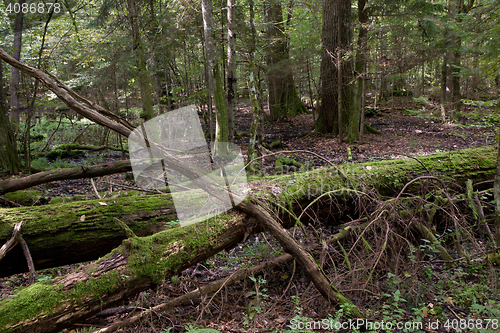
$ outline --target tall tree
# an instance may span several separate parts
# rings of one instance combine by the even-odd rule
[[[256,32],[255,23],[254,2],[253,0],[249,0],[250,25],[251,33],[249,49],[249,60],[248,64],[249,76],[248,84],[250,97],[252,105],[252,120],[250,130],[250,134],[247,152],[247,164],[251,162],[255,157],[255,151],[257,140],[257,135],[260,116],[260,112],[258,96],[257,74],[255,67],[256,45]],[[250,165],[250,169],[253,170],[253,165]]]
[[[0,60],[0,165],[4,168],[11,174],[17,173],[20,167],[20,163],[17,151],[16,142],[9,121],[5,97],[3,74],[3,60]]]
[[[363,130],[363,122],[365,95],[365,74],[367,43],[368,32],[367,25],[369,16],[368,15],[368,11],[366,7],[366,0],[358,0],[358,19],[359,25],[358,32],[357,49],[355,61],[356,85],[355,90],[353,112],[350,113],[349,128],[347,133],[349,142],[357,141],[359,140]],[[361,110],[358,112],[355,110]]]
[[[281,2],[277,0],[267,0],[265,4],[265,16],[267,27],[267,37],[268,41],[267,58],[267,64],[268,68],[267,75],[267,79],[269,94],[269,107],[272,120],[276,120],[286,118],[306,111],[306,107],[302,102],[296,90],[293,74],[290,64],[288,38],[284,32],[283,15]]]
[[[228,119],[224,93],[224,89],[218,62],[217,51],[215,44],[215,32],[213,20],[213,9],[212,0],[202,0],[202,12],[204,27],[204,34],[206,54],[206,65],[208,68],[208,78],[209,94],[214,94],[216,113],[216,129],[215,142],[228,142]],[[222,146],[216,145],[216,148]]]
[[[351,112],[360,112],[354,108],[353,97],[353,88],[351,82],[353,78],[353,66],[352,59],[348,59],[345,55],[349,49],[352,39],[352,28],[349,22],[351,15],[351,6],[350,1],[338,0],[323,0],[322,34],[321,86],[321,103],[315,129],[322,133],[332,133],[336,135],[342,132],[347,125],[349,120],[354,118]],[[359,122],[356,126],[349,127],[349,131],[357,131],[359,136]],[[339,96],[342,98],[341,109],[339,111]],[[349,135],[349,137],[357,136],[354,132]],[[342,119],[347,120],[343,124],[339,124]],[[339,70],[341,72],[340,81],[338,78]]]
[[[461,96],[460,88],[461,71],[462,45],[462,39],[459,32],[455,29],[461,25],[463,15],[468,13],[474,6],[475,0],[471,0],[467,3],[463,0],[450,0],[448,8],[448,26],[445,30],[445,36],[446,40],[443,59],[441,86],[441,99],[443,104],[449,103],[452,110],[458,110],[460,107]]]
[[[227,103],[228,125],[228,140],[232,142],[234,138],[234,108],[235,100],[236,76],[236,57],[235,48],[236,36],[235,27],[236,29],[234,10],[234,0],[227,0],[227,18],[228,22],[227,33],[228,44],[227,51]]]
[[[16,69],[12,67],[10,92],[11,94],[11,111],[12,119],[16,126],[18,126],[20,120],[19,99],[19,92],[20,72]],[[24,16],[22,9],[17,13],[14,25],[14,38],[13,47],[14,49],[13,56],[16,60],[20,60],[21,51],[22,45],[22,35]],[[25,0],[19,0],[19,6],[21,9],[25,1]]]
[[[138,78],[140,90],[142,106],[143,111],[142,116],[145,120],[147,120],[154,118],[152,91],[151,84],[148,75],[144,45],[141,36],[141,32],[139,26],[137,9],[135,0],[127,0],[128,12],[128,17],[130,22],[132,33],[132,48],[136,61],[138,73]]]

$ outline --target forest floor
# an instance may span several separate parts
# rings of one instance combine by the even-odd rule
[[[275,142],[281,141],[277,148],[272,148],[272,152],[307,150],[322,156],[325,161],[305,152],[282,154],[312,168],[326,166],[329,162],[337,164],[348,163],[358,163],[370,161],[403,158],[409,156],[422,156],[442,152],[495,144],[495,124],[488,122],[493,111],[487,108],[481,109],[464,106],[461,113],[457,115],[458,120],[443,123],[438,116],[440,107],[430,104],[424,106],[410,100],[398,99],[397,102],[382,103],[377,109],[378,114],[367,117],[365,122],[384,134],[365,133],[362,143],[339,143],[338,137],[328,134],[319,134],[312,132],[314,122],[312,113],[299,115],[285,121],[272,122],[264,121],[264,142],[268,146]],[[47,197],[65,196],[92,194],[91,182],[87,179],[54,182],[33,187],[33,189],[43,191]],[[252,115],[248,103],[241,103],[237,108],[235,119],[236,131],[241,136],[234,141],[240,146],[244,156],[246,156],[248,137]],[[109,183],[117,183],[134,186],[134,182],[120,174],[101,178],[96,184],[98,190],[104,192],[110,189]],[[273,174],[276,157],[266,159],[261,169],[265,174]],[[96,152],[107,160],[121,159],[121,153],[117,152],[104,153]],[[86,158],[79,157],[73,160],[77,164]]]
[[[272,152],[304,150],[312,151],[337,164],[427,155],[439,152],[495,144],[495,127],[486,120],[491,109],[480,110],[464,107],[464,111],[457,115],[460,121],[444,123],[435,115],[440,111],[437,106],[419,104],[405,99],[383,104],[378,108],[379,114],[366,119],[370,125],[384,134],[366,134],[362,143],[339,143],[337,138],[331,135],[319,135],[310,132],[313,127],[313,114],[300,115],[289,120],[271,124],[265,123],[265,141],[268,145],[281,140],[281,145]],[[342,310],[337,311],[325,302],[301,271],[292,261],[266,272],[261,276],[223,288],[215,297],[199,298],[184,306],[177,307],[171,311],[155,314],[136,327],[126,328],[123,332],[181,332],[198,327],[210,327],[225,332],[291,332],[311,332],[307,330],[293,330],[303,323],[320,318],[340,319]],[[464,318],[470,314],[470,309],[454,305],[453,300],[447,302],[440,293],[447,288],[464,288],[464,298],[488,294],[488,289],[481,289],[475,285],[490,285],[489,275],[500,276],[488,268],[472,264],[445,270],[442,264],[432,264],[433,271],[431,280],[444,284],[438,288],[427,289],[418,283],[409,287],[410,292],[400,296],[395,288],[391,294],[374,295],[369,299],[362,293],[353,292],[353,302],[367,309],[385,304],[373,317],[379,320],[386,318],[398,318],[402,321],[418,320],[418,313],[422,314],[421,309],[408,310],[423,304],[438,308],[450,318]],[[239,268],[257,263],[273,257],[280,248],[268,235],[260,234],[230,250],[222,252],[202,263],[181,273],[177,283],[168,282],[154,290],[144,291],[129,302],[139,310],[151,307],[195,288],[197,283],[206,283],[231,274]],[[49,197],[66,197],[78,194],[94,197],[90,180],[82,179],[55,182],[34,187]],[[92,328],[105,326],[114,321],[122,319],[129,315],[127,311],[106,317],[94,317],[64,332],[92,332]],[[0,300],[27,283],[27,273],[0,279]],[[110,188],[110,183],[133,186],[133,182],[124,175],[111,175],[96,180],[97,189],[102,194],[111,190],[117,191],[119,187]],[[249,131],[251,115],[248,105],[240,105],[236,120],[237,132],[244,133]],[[325,166],[326,162],[306,153],[286,153],[289,157],[313,167]],[[78,264],[36,272],[37,280],[42,281],[58,274],[75,268]],[[249,138],[243,135],[237,142],[245,155]],[[273,173],[275,160],[269,159],[264,166],[266,173]],[[426,332],[456,332],[441,326],[435,330],[425,329]],[[119,153],[106,154],[106,160],[121,158]],[[460,285],[446,284],[453,280]],[[478,291],[470,291],[471,284]],[[313,331],[334,331],[329,329]],[[347,333],[353,330],[340,330]]]

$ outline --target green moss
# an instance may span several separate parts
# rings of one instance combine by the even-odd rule
[[[419,176],[431,173],[443,181],[452,180],[456,182],[461,182],[471,178],[480,181],[493,178],[496,164],[496,150],[490,146],[451,152],[441,153],[424,157],[418,157],[419,162],[411,158],[356,164],[348,164],[333,168],[317,169],[305,172],[291,174],[286,176],[276,176],[266,177],[269,181],[273,182],[282,189],[280,197],[287,203],[297,200],[314,198],[329,191],[336,191],[335,196],[340,197],[350,195],[349,189],[363,190],[363,188],[376,188],[383,194],[393,194],[398,191],[409,181]],[[345,180],[341,173],[347,176],[348,181]]]
[[[207,249],[214,245],[214,238],[224,232],[231,224],[232,220],[238,218],[236,214],[231,213],[229,214],[222,214],[205,222],[193,224],[185,227],[172,228],[147,237],[139,237],[127,239],[123,242],[123,246],[129,254],[129,264],[128,266],[138,279],[145,276],[151,279],[155,283],[161,283],[167,274],[165,273],[175,267],[177,268],[188,260],[192,259],[193,255],[197,250],[202,248]]]
[[[14,329],[9,326],[23,320],[32,318],[40,314],[46,314],[51,312],[57,305],[61,299],[60,292],[50,284],[42,283],[38,282],[24,289],[15,296],[8,298],[1,303],[0,304],[0,330],[3,332],[7,332]]]
[[[0,303],[0,331],[5,332],[15,329],[8,326],[18,323],[23,320],[34,318],[38,316],[51,313],[59,305],[65,300],[81,303],[89,297],[101,301],[101,297],[114,291],[118,287],[121,280],[118,272],[111,271],[96,278],[91,277],[86,282],[78,281],[75,285],[73,291],[68,294],[61,292],[62,285],[55,286],[45,283],[37,283],[24,289],[16,295],[6,299]]]
[[[31,206],[39,201],[40,199],[44,197],[44,195],[42,191],[32,190],[21,190],[19,191],[13,192],[3,195],[3,197],[16,203],[23,206]]]
[[[118,272],[114,271],[108,272],[98,278],[90,277],[86,282],[78,281],[75,285],[73,291],[69,294],[69,299],[72,299],[76,301],[82,301],[86,297],[91,297],[100,301],[102,301],[102,296],[112,292],[117,288],[120,282],[120,278]]]
[[[23,220],[23,233],[28,234],[43,234],[58,228],[63,228],[65,232],[59,232],[52,235],[51,242],[68,243],[77,243],[81,240],[96,236],[94,231],[97,225],[101,229],[98,237],[114,236],[117,232],[121,232],[120,227],[113,221],[114,217],[118,216],[126,222],[126,215],[145,214],[168,207],[172,207],[172,215],[162,216],[165,222],[177,220],[171,195],[161,195],[112,199],[91,200],[83,202],[73,202],[34,207],[25,207],[0,210],[0,218],[4,223],[0,224],[0,239],[6,239],[10,236],[14,224]],[[155,220],[143,222],[135,217],[136,221],[129,225],[134,232],[140,234],[142,229],[150,223],[159,222]],[[44,246],[44,237],[40,237],[30,243],[30,247]],[[103,202],[108,205],[102,205],[98,203]]]
[[[140,194],[141,193],[142,193],[141,191],[133,190],[129,190],[124,192],[123,193],[122,191],[121,196],[125,196],[129,197],[132,196],[136,196]]]

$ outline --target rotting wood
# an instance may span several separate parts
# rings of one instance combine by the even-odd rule
[[[39,282],[24,289],[15,297],[3,301],[0,310],[0,332],[58,332],[69,325],[99,312],[103,309],[117,305],[125,299],[153,286],[195,264],[209,258],[223,249],[231,247],[243,240],[244,235],[258,226],[240,214],[229,214],[210,220],[207,224],[202,223],[166,230],[151,236],[128,239],[120,246],[109,254],[97,261],[50,284]]]
[[[177,216],[170,194],[162,195],[134,196],[62,203],[43,206],[0,209],[0,244],[6,242],[9,238],[16,223],[23,221],[23,236],[31,251],[36,269],[47,268],[96,259],[120,245],[126,236],[113,218],[118,218],[125,223],[139,236],[145,236],[161,231],[175,223]],[[27,267],[20,249],[16,247],[0,262],[0,276],[6,276],[20,272],[26,271]]]
[[[96,331],[95,333],[108,333],[117,331],[118,329],[133,325],[152,313],[157,313],[183,304],[195,298],[211,293],[218,292],[222,287],[230,285],[251,275],[257,274],[265,270],[269,270],[278,265],[294,259],[292,255],[287,253],[247,269],[240,269],[229,276],[209,283],[174,299],[158,305],[120,322],[113,323],[109,326]],[[354,231],[366,226],[365,223],[360,225],[348,226],[344,228],[336,234],[328,238],[324,243],[334,243],[349,236]],[[319,247],[318,243],[307,249],[309,250]]]
[[[37,185],[54,181],[72,179],[91,178],[131,171],[131,162],[127,160],[110,162],[87,167],[81,166],[51,171],[46,171],[33,174],[25,177],[12,180],[6,180],[0,181],[0,195],[7,193],[25,189]]]
[[[20,231],[20,230],[23,223],[22,221],[14,225],[13,231],[11,236],[7,241],[0,249],[0,261],[4,258],[8,251],[9,252],[17,243],[17,236]]]

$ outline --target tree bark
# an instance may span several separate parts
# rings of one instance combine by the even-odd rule
[[[19,94],[20,73],[18,69],[12,67],[10,92],[11,94],[11,108],[12,112],[11,117],[13,124],[16,128],[19,126],[20,117],[19,104],[19,99],[18,92]],[[13,55],[14,58],[19,61],[20,59],[22,44],[22,34],[24,15],[21,10],[16,16],[14,24],[14,41],[13,46],[14,50]],[[19,0],[19,5],[21,9],[25,2],[25,0]]]
[[[3,72],[3,60],[0,60],[0,165],[4,168],[11,174],[17,173],[21,165],[18,156],[15,138],[10,124],[6,102],[4,89]]]
[[[306,112],[306,107],[302,102],[296,90],[293,74],[290,64],[288,41],[284,29],[282,7],[281,3],[276,0],[267,0],[265,4],[265,17],[267,26],[267,66],[268,64],[267,78],[269,98],[269,105],[271,120],[275,121]]]
[[[368,22],[368,10],[365,8],[366,4],[366,0],[358,0],[358,18],[359,24],[357,46],[355,65],[356,83],[353,104],[354,106],[350,115],[349,126],[347,133],[347,138],[350,143],[362,139],[362,134],[364,118],[364,102],[365,94],[364,90],[366,77],[366,71],[365,67],[366,61],[367,44],[368,30],[366,26]]]
[[[73,179],[90,178],[98,177],[118,173],[128,172],[132,170],[129,159],[128,160],[120,161],[105,163],[89,167],[79,166],[80,167],[62,169],[53,171],[48,171],[36,173],[29,176],[12,180],[6,180],[0,181],[0,195],[7,193],[25,189],[41,184],[59,180]]]
[[[352,38],[352,29],[349,23],[351,12],[351,5],[350,1],[333,0],[323,0],[322,38],[321,85],[321,102],[316,123],[316,129],[322,133],[332,133],[336,135],[340,132],[339,123],[338,90],[341,89],[343,104],[343,113],[341,118],[345,119],[349,119],[352,112],[360,112],[353,109],[353,90],[350,83],[352,79],[353,65],[351,59],[342,59],[341,64],[342,79],[339,83],[337,79],[338,73],[338,69],[336,65],[336,61],[337,53],[343,54],[348,51]],[[345,125],[349,125],[346,120]],[[357,130],[359,136],[359,127]],[[354,133],[350,135],[352,137]]]
[[[251,33],[249,45],[249,63],[248,67],[249,73],[249,82],[248,80],[249,93],[252,105],[252,120],[250,128],[248,148],[247,151],[247,159],[246,163],[249,164],[256,156],[255,152],[257,141],[257,135],[261,109],[259,107],[258,94],[257,75],[255,66],[256,44],[256,36],[255,19],[254,4],[254,0],[249,0],[250,25]],[[251,171],[255,171],[254,165],[250,163],[249,170]]]
[[[212,0],[202,0],[202,12],[204,28],[204,35],[206,55],[206,64],[208,71],[208,78],[209,94],[214,94],[214,97],[216,109],[216,127],[215,142],[228,142],[228,137],[229,133],[228,126],[228,117],[225,98],[224,95],[224,89],[218,62],[217,51],[215,44],[215,33],[213,19],[213,7]],[[223,146],[215,145],[216,148]],[[209,104],[211,104],[211,97],[210,99]]]
[[[236,29],[234,4],[234,0],[227,0],[227,14],[228,26],[227,30],[228,34],[227,39],[228,39],[227,62],[227,103],[228,125],[228,139],[230,143],[234,140],[234,118],[235,94],[237,85],[236,70],[236,55],[235,51],[236,35]]]
[[[30,76],[35,78],[41,82],[46,87],[57,95],[70,108],[79,114],[105,127],[107,127],[127,137],[129,136],[134,127],[127,122],[124,118],[109,111],[75,93],[74,91],[51,74],[24,64],[13,58],[0,48],[0,58],[15,68]]]
[[[141,37],[141,32],[139,28],[137,10],[135,0],[127,0],[129,19],[132,31],[132,50],[135,56],[138,70],[138,76],[143,112],[142,117],[146,120],[154,118],[152,91],[150,80],[149,81],[146,61],[146,57],[144,48],[144,44]]]
[[[94,260],[104,255],[119,245],[127,237],[121,230],[116,218],[122,221],[139,236],[151,235],[167,228],[169,222],[173,222],[177,219],[175,209],[169,193],[163,195],[126,197],[54,204],[43,206],[3,209],[0,213],[0,244],[5,243],[10,236],[13,226],[23,220],[22,234],[29,247],[37,270],[69,264]],[[0,276],[6,276],[27,271],[27,266],[20,248],[16,246],[0,263]]]

